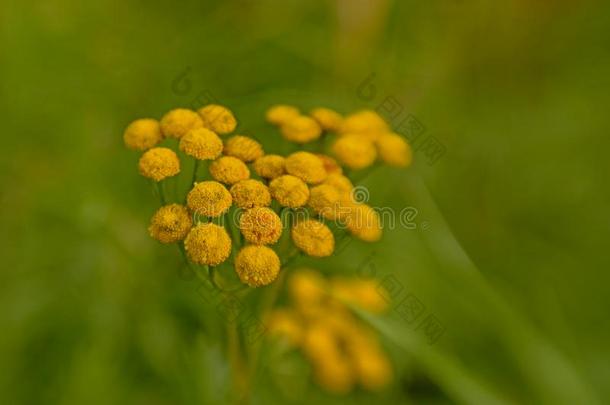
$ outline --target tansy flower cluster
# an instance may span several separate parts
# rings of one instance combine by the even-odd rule
[[[349,235],[367,242],[377,241],[383,235],[379,216],[373,208],[354,199],[352,193],[354,186],[344,169],[359,169],[372,165],[378,158],[389,165],[404,166],[411,162],[410,147],[400,136],[393,134],[380,116],[368,110],[344,116],[328,108],[315,108],[307,116],[294,106],[279,105],[268,108],[266,118],[286,140],[302,145],[313,142],[323,146],[325,139],[331,139],[330,151],[334,156],[326,155],[323,150],[299,150],[285,156],[265,152],[263,145],[252,137],[233,133],[238,125],[234,114],[224,106],[213,104],[194,110],[179,108],[169,111],[158,121],[151,118],[138,119],[126,127],[123,140],[128,148],[143,151],[138,163],[139,173],[156,184],[163,205],[153,215],[148,229],[151,237],[164,244],[176,243],[190,264],[208,269],[227,264],[242,283],[251,287],[265,286],[276,279],[283,265],[299,255],[321,258],[331,256],[339,239]],[[190,185],[184,196],[174,195],[171,202],[166,201],[164,184],[182,171],[185,164],[193,167]]]
[[[319,386],[333,394],[348,394],[357,384],[366,390],[375,391],[383,389],[391,382],[393,375],[391,362],[382,349],[375,333],[355,317],[348,307],[352,305],[373,313],[382,313],[388,310],[387,296],[372,279],[326,278],[314,270],[302,269],[294,272],[288,280],[289,305],[274,309],[267,318],[270,338],[278,338],[286,343],[290,349],[299,349],[311,365],[314,379]]]

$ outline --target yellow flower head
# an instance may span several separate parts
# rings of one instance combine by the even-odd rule
[[[329,174],[323,184],[329,185],[335,188],[339,193],[343,195],[351,193],[353,186],[352,182],[345,176],[341,174],[333,173]]]
[[[250,177],[250,171],[244,162],[232,156],[222,156],[211,163],[209,167],[209,172],[213,178],[223,183],[229,184],[233,184]]]
[[[323,181],[327,176],[323,161],[316,155],[305,151],[300,151],[292,154],[287,157],[285,163],[285,167],[288,174],[298,177],[307,183],[312,184],[317,184]]]
[[[297,116],[286,121],[281,127],[281,132],[284,138],[289,141],[301,144],[307,143],[315,140],[319,138],[322,132],[320,125],[312,118],[305,116]]]
[[[189,130],[203,127],[203,121],[197,113],[191,110],[182,108],[178,108],[170,111],[163,116],[160,122],[161,130],[165,137],[182,138]]]
[[[326,358],[332,357],[333,358],[339,354],[339,349],[337,340],[331,329],[322,323],[318,322],[314,322],[310,327],[306,329],[303,342],[303,348],[305,353],[310,360],[318,363]]]
[[[324,154],[316,154],[317,157],[320,158],[327,173],[328,174],[342,174],[343,171],[341,167],[334,158]]]
[[[327,184],[321,184],[310,189],[310,197],[307,205],[317,213],[330,220],[333,220],[337,218],[339,214],[339,210],[340,194],[338,190],[332,186]]]
[[[324,223],[314,220],[305,220],[297,223],[292,229],[291,235],[293,241],[297,248],[298,248],[308,255],[315,257],[324,257],[329,256],[333,253],[335,243],[334,236],[329,228]]]
[[[276,279],[280,269],[280,261],[275,251],[265,246],[259,245],[248,245],[240,250],[235,259],[235,269],[241,281],[246,284],[252,287],[264,286],[270,283]]]
[[[245,162],[250,162],[255,160],[264,155],[263,149],[260,143],[251,138],[245,136],[237,135],[230,138],[224,145],[224,151],[225,155],[232,156],[237,158]]]
[[[390,131],[390,129],[384,119],[374,111],[370,110],[363,110],[345,117],[342,123],[339,132],[343,135],[349,135],[353,134],[360,135],[371,141],[378,139],[381,135]]]
[[[214,104],[210,104],[199,109],[198,112],[202,119],[205,127],[218,134],[226,134],[231,132],[236,128],[237,122],[232,112],[224,106]]]
[[[246,240],[251,243],[258,245],[269,244],[274,244],[280,238],[282,231],[282,223],[278,215],[272,209],[265,207],[256,207],[246,211],[241,215],[239,227]]]
[[[293,208],[301,207],[307,203],[309,196],[309,190],[306,184],[300,178],[290,175],[283,175],[272,180],[269,186],[272,197],[278,201],[280,205]]]
[[[378,152],[381,159],[390,166],[402,167],[406,167],[410,165],[412,160],[412,153],[411,148],[407,142],[399,135],[392,133],[388,133],[379,137],[376,143]]]
[[[309,313],[309,309],[314,309],[320,305],[327,294],[326,292],[328,287],[326,281],[318,272],[307,269],[302,269],[293,273],[288,282],[288,289],[290,296],[296,307]]]
[[[168,177],[176,175],[180,172],[180,162],[178,157],[175,152],[168,148],[160,147],[156,147],[144,152],[144,153],[139,160],[139,171],[141,175],[152,179],[158,182]]]
[[[327,108],[314,108],[310,113],[311,117],[318,122],[321,128],[327,131],[337,132],[341,126],[343,119],[342,115],[335,111],[331,109]]]
[[[277,155],[265,155],[255,160],[253,166],[256,173],[261,177],[269,179],[273,179],[282,175],[285,173],[285,158],[281,156]]]
[[[223,145],[219,137],[213,132],[206,128],[197,128],[189,131],[180,139],[179,148],[188,155],[200,160],[212,160],[217,158],[222,153]]]
[[[185,206],[177,204],[169,204],[158,209],[151,219],[150,225],[148,229],[151,237],[160,242],[166,244],[173,243],[184,239],[188,233],[192,225],[192,218]]]
[[[266,113],[266,118],[269,123],[276,125],[282,125],[286,122],[300,115],[300,113],[298,109],[294,107],[286,105],[276,105],[269,108]]]
[[[374,349],[363,347],[350,353],[357,380],[365,389],[372,391],[377,391],[388,386],[392,380],[393,376],[392,366],[388,358],[378,349]]]
[[[343,356],[337,357],[330,357],[319,362],[314,365],[314,380],[324,389],[333,394],[342,395],[348,394],[353,388],[354,382],[354,374],[347,359]]]
[[[129,124],[127,128],[125,129],[123,137],[125,145],[130,149],[139,150],[145,150],[153,147],[161,141],[163,137],[158,120],[151,119],[138,119]]]
[[[191,261],[197,264],[215,266],[225,261],[228,257],[231,251],[231,240],[224,228],[218,225],[211,223],[200,224],[191,229],[184,242],[187,255]]]
[[[375,280],[369,279],[357,280],[359,279],[344,279],[338,278],[331,281],[331,286],[332,294],[341,300],[360,307],[364,310],[374,313],[383,313],[389,308],[387,299],[390,298],[388,294]]]
[[[252,179],[247,179],[238,182],[233,185],[230,190],[234,202],[239,208],[246,209],[257,207],[269,206],[271,202],[271,196],[268,187],[260,181]]]
[[[300,344],[303,339],[304,329],[298,316],[294,311],[287,309],[275,309],[269,316],[266,321],[266,325],[271,336],[285,337],[291,345],[295,346]]]
[[[352,169],[362,169],[371,165],[375,161],[377,153],[373,143],[362,136],[351,135],[349,136],[343,136],[336,140],[332,147],[333,153],[342,164]]]
[[[357,203],[348,204],[348,207],[345,217],[346,226],[349,232],[363,241],[372,242],[379,240],[382,235],[382,230],[379,215],[373,208],[365,204]]]
[[[228,190],[220,183],[213,181],[204,181],[195,184],[193,188],[187,195],[187,205],[189,209],[201,215],[209,217],[218,217],[227,211],[230,207],[232,203],[232,197]]]

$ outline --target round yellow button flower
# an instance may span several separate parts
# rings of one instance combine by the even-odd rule
[[[366,389],[372,391],[377,391],[389,385],[392,380],[393,375],[391,363],[387,357],[377,349],[365,348],[363,347],[358,350],[354,350],[351,356],[357,380]]]
[[[160,242],[166,244],[173,243],[184,239],[188,233],[192,225],[192,218],[185,206],[177,204],[169,204],[158,209],[151,219],[150,225],[148,229],[151,237]]]
[[[324,167],[328,175],[329,174],[342,174],[343,171],[341,167],[334,158],[324,154],[316,154],[317,157],[321,159]]]
[[[390,133],[380,136],[376,143],[378,152],[381,159],[390,166],[402,167],[406,167],[410,165],[412,160],[412,153],[410,145],[405,141],[403,137],[393,133]]]
[[[307,205],[317,213],[330,220],[336,219],[339,214],[339,208],[340,194],[338,190],[332,186],[327,184],[321,184],[310,189],[310,197]]]
[[[232,197],[228,190],[220,183],[213,181],[204,181],[195,184],[193,188],[187,195],[187,205],[190,210],[202,215],[209,217],[217,217],[225,213],[230,207],[232,203]]]
[[[320,306],[327,294],[326,292],[328,288],[327,282],[318,272],[308,269],[301,269],[301,270],[294,272],[288,281],[288,290],[291,299],[299,310],[308,310]]]
[[[175,152],[168,148],[160,147],[155,147],[145,152],[139,160],[139,173],[145,177],[150,178],[158,182],[168,177],[176,175],[180,172],[180,162],[178,157]]]
[[[286,121],[281,127],[281,132],[284,138],[289,141],[301,144],[307,143],[315,140],[319,138],[322,132],[320,125],[312,118],[305,116],[298,116]]]
[[[390,131],[390,128],[382,117],[374,111],[370,110],[363,110],[345,117],[342,123],[339,132],[344,135],[358,134],[366,138],[371,141],[376,141],[381,135]]]
[[[128,148],[136,150],[144,150],[152,148],[162,140],[163,136],[161,132],[160,126],[158,121],[154,119],[149,119],[145,118],[136,120],[129,124],[125,130],[123,135],[124,143]]]
[[[231,240],[224,228],[218,225],[211,223],[200,224],[191,229],[184,242],[186,252],[189,259],[196,264],[216,266],[223,262],[228,258],[231,251]]]
[[[290,175],[283,175],[272,180],[269,187],[272,197],[278,201],[280,205],[292,208],[297,208],[306,204],[309,197],[309,190],[306,184],[300,178]]]
[[[342,115],[335,111],[331,109],[327,108],[314,108],[310,113],[311,117],[318,122],[321,128],[327,131],[331,131],[335,132],[338,131],[342,124],[343,119]]]
[[[218,134],[226,134],[234,131],[237,125],[237,122],[232,112],[224,106],[214,104],[210,104],[199,109],[198,112],[202,119],[205,127]]]
[[[345,176],[341,174],[331,173],[333,174],[329,174],[323,184],[329,185],[335,188],[341,195],[347,194],[352,192],[353,186],[352,182]]]
[[[211,163],[209,167],[209,172],[213,178],[223,183],[229,184],[233,184],[250,177],[250,171],[244,162],[232,156],[222,156]]]
[[[375,161],[377,153],[373,143],[361,136],[352,135],[348,136],[343,136],[336,140],[332,147],[332,151],[339,161],[346,166],[352,169],[362,169],[371,165]]]
[[[231,187],[230,192],[233,198],[233,201],[239,208],[246,209],[257,207],[269,206],[271,202],[271,196],[268,187],[258,180],[250,179],[246,179],[236,183]]]
[[[282,175],[285,173],[285,158],[279,155],[271,155],[266,155],[256,159],[253,165],[255,172],[261,177],[268,179],[273,179]]]
[[[235,157],[245,162],[250,162],[255,160],[264,155],[263,149],[260,143],[253,139],[245,136],[236,135],[227,140],[224,147],[224,154],[226,155]]]
[[[371,242],[379,240],[382,235],[382,229],[378,213],[371,207],[365,204],[355,203],[348,205],[347,215],[345,215],[345,223],[348,230],[351,234],[364,241]]]
[[[266,321],[266,325],[271,336],[277,336],[286,338],[290,344],[294,346],[298,345],[302,342],[304,333],[301,321],[298,316],[294,311],[287,309],[276,309],[271,313]]]
[[[223,147],[221,139],[213,132],[206,128],[197,128],[189,131],[180,139],[179,148],[188,155],[200,160],[212,160],[217,158],[222,153]]]
[[[344,395],[349,393],[353,388],[355,381],[354,374],[348,360],[343,356],[337,356],[333,357],[329,357],[314,364],[313,376],[316,383],[328,392],[339,395]]]
[[[273,244],[277,242],[281,235],[282,231],[282,223],[278,215],[272,209],[265,207],[256,207],[246,211],[241,215],[239,227],[243,235],[248,242],[258,245]]]
[[[316,155],[305,151],[300,151],[292,154],[287,157],[285,163],[285,167],[288,174],[295,176],[310,184],[317,184],[323,181],[327,176],[323,161]]]
[[[160,122],[161,131],[165,137],[182,138],[189,130],[203,127],[203,121],[197,113],[191,110],[182,108],[178,108],[170,111],[163,116]]]
[[[314,257],[324,257],[329,256],[333,253],[335,244],[334,236],[329,228],[324,223],[314,220],[303,220],[305,221],[298,222],[292,229],[291,233],[292,239],[297,248],[298,248],[308,255]]]
[[[266,118],[269,123],[276,125],[282,125],[286,122],[300,115],[300,111],[295,107],[287,105],[276,105],[269,108],[266,113]]]
[[[280,261],[275,251],[265,246],[259,245],[249,245],[240,250],[235,259],[235,269],[241,281],[246,284],[252,287],[264,286],[272,282],[276,279],[280,269]]]

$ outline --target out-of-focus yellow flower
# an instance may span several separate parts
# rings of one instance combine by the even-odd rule
[[[225,213],[230,207],[232,203],[232,197],[228,190],[221,184],[215,181],[204,181],[195,184],[193,188],[187,195],[187,205],[189,209],[201,215],[212,217],[217,217]]]
[[[252,287],[264,286],[272,282],[276,279],[280,269],[280,261],[274,250],[262,245],[248,245],[240,250],[235,260],[235,269],[241,281],[246,284]]]
[[[290,154],[285,161],[285,167],[288,174],[295,176],[310,184],[317,184],[323,181],[327,177],[327,173],[325,169],[322,161],[317,155],[303,151]]]
[[[295,246],[311,257],[324,257],[329,256],[333,253],[335,243],[334,236],[329,228],[324,223],[314,220],[305,220],[297,223],[292,229],[291,235]]]
[[[352,169],[362,169],[367,167],[374,163],[377,155],[376,150],[373,143],[366,138],[356,135],[339,137],[332,146],[332,151],[339,161],[346,166]]]
[[[317,213],[330,220],[333,220],[337,218],[339,214],[339,210],[340,192],[334,187],[327,184],[321,184],[310,189],[310,197],[307,205]]]
[[[227,140],[224,147],[224,152],[226,155],[235,157],[245,162],[250,162],[255,160],[264,155],[263,149],[260,143],[253,139],[242,135],[236,135]]]
[[[328,176],[323,183],[331,186],[335,188],[341,195],[345,195],[351,193],[353,186],[352,182],[345,176],[341,174],[333,173],[328,175]]]
[[[344,118],[339,131],[341,135],[360,135],[371,141],[376,141],[381,135],[390,131],[390,128],[382,117],[374,111],[370,110],[361,110]]]
[[[214,104],[210,104],[199,109],[198,112],[202,119],[204,126],[218,134],[227,134],[231,132],[236,128],[237,122],[232,112],[227,108],[223,106]]]
[[[312,270],[302,269],[301,270],[294,272],[288,281],[288,291],[292,300],[300,310],[304,309],[308,310],[319,306],[322,302],[327,293],[327,284],[325,279],[318,273]]]
[[[127,128],[125,129],[123,137],[125,145],[130,149],[139,150],[144,150],[149,149],[157,145],[162,139],[163,137],[158,120],[145,118],[136,120],[129,124]]]
[[[281,127],[281,132],[284,138],[289,141],[301,144],[307,143],[315,140],[319,138],[322,132],[322,130],[318,123],[312,118],[305,116],[298,116],[284,122]]]
[[[372,391],[378,391],[388,386],[393,378],[393,373],[391,364],[388,358],[381,352],[377,349],[373,349],[365,347],[361,347],[357,350],[353,350],[350,354],[357,380],[366,389]]]
[[[336,338],[330,329],[320,322],[314,322],[306,329],[303,342],[303,349],[306,356],[312,361],[317,361],[322,360],[330,356],[335,357],[338,355],[339,348]]]
[[[294,346],[300,345],[303,339],[304,333],[302,322],[294,311],[287,309],[275,309],[269,316],[266,323],[269,332],[271,336],[279,336],[287,338],[289,343]]]
[[[350,392],[353,388],[355,381],[355,377],[349,362],[343,355],[334,355],[315,361],[313,371],[314,379],[322,388],[331,393],[339,395],[344,395]]]
[[[197,264],[215,266],[225,261],[228,257],[231,251],[231,240],[224,228],[212,223],[200,224],[191,229],[184,242],[184,244],[187,255],[191,261]]]
[[[267,121],[275,125],[282,125],[286,122],[300,115],[300,111],[296,108],[292,106],[286,105],[276,105],[269,108],[266,113],[266,117]]]
[[[180,162],[178,157],[175,152],[168,148],[160,147],[156,147],[146,151],[139,160],[139,173],[145,177],[150,178],[158,182],[168,177],[176,175],[180,172]]]
[[[306,184],[300,178],[290,175],[283,175],[272,180],[269,186],[272,197],[278,201],[280,205],[293,208],[301,207],[307,203],[309,196],[309,190]]]
[[[173,243],[184,239],[188,233],[192,225],[192,218],[185,206],[177,204],[172,204],[160,207],[151,218],[150,225],[148,229],[151,237],[160,242],[166,244]]]
[[[402,167],[406,167],[410,165],[412,161],[412,153],[411,148],[407,142],[399,135],[391,133],[381,135],[376,142],[378,152],[381,159],[387,164],[391,166]]]
[[[316,156],[320,158],[322,160],[325,171],[326,170],[327,174],[341,174],[343,171],[341,167],[334,158],[324,154],[316,154]]]
[[[213,132],[206,128],[203,127],[190,130],[185,135],[180,138],[179,147],[186,154],[200,160],[212,160],[217,158],[222,153],[223,147],[221,139]]]
[[[349,208],[345,217],[345,223],[348,230],[351,234],[360,239],[367,242],[373,242],[380,239],[382,235],[382,229],[378,213],[371,207],[365,204],[357,203],[349,204]]]
[[[389,307],[388,301],[389,296],[385,290],[374,280],[370,279],[347,279],[337,278],[331,281],[331,290],[333,295],[339,299],[346,302],[359,307],[364,310],[374,313],[384,313]]]
[[[191,110],[182,108],[178,108],[170,111],[163,116],[160,122],[161,131],[165,137],[182,138],[189,130],[203,127],[203,121],[197,113]]]
[[[251,243],[259,245],[264,244],[274,244],[280,238],[282,231],[282,223],[278,215],[272,209],[265,207],[255,207],[244,212],[240,218],[240,229],[246,240]]]
[[[236,183],[231,187],[230,192],[233,198],[233,201],[239,208],[246,209],[257,207],[269,206],[271,202],[271,196],[268,187],[260,181],[252,179],[246,179]]]
[[[232,156],[222,156],[211,163],[209,167],[209,172],[213,178],[223,183],[230,184],[234,184],[242,180],[248,179],[250,176],[250,171],[244,162]]]
[[[337,132],[341,126],[343,119],[342,115],[335,111],[331,109],[327,108],[314,108],[310,113],[313,119],[317,121],[321,128],[327,131]]]
[[[268,179],[273,179],[282,175],[285,173],[285,158],[279,155],[265,155],[257,159],[256,159],[253,165],[255,172],[261,177]]]

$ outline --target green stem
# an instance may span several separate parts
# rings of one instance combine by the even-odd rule
[[[194,161],[194,165],[193,169],[192,178],[190,185],[191,188],[194,184],[197,177],[197,174],[199,166],[199,160],[195,158]]]
[[[156,184],[159,195],[161,205],[166,205],[166,201],[163,184],[162,182],[156,182]]]

